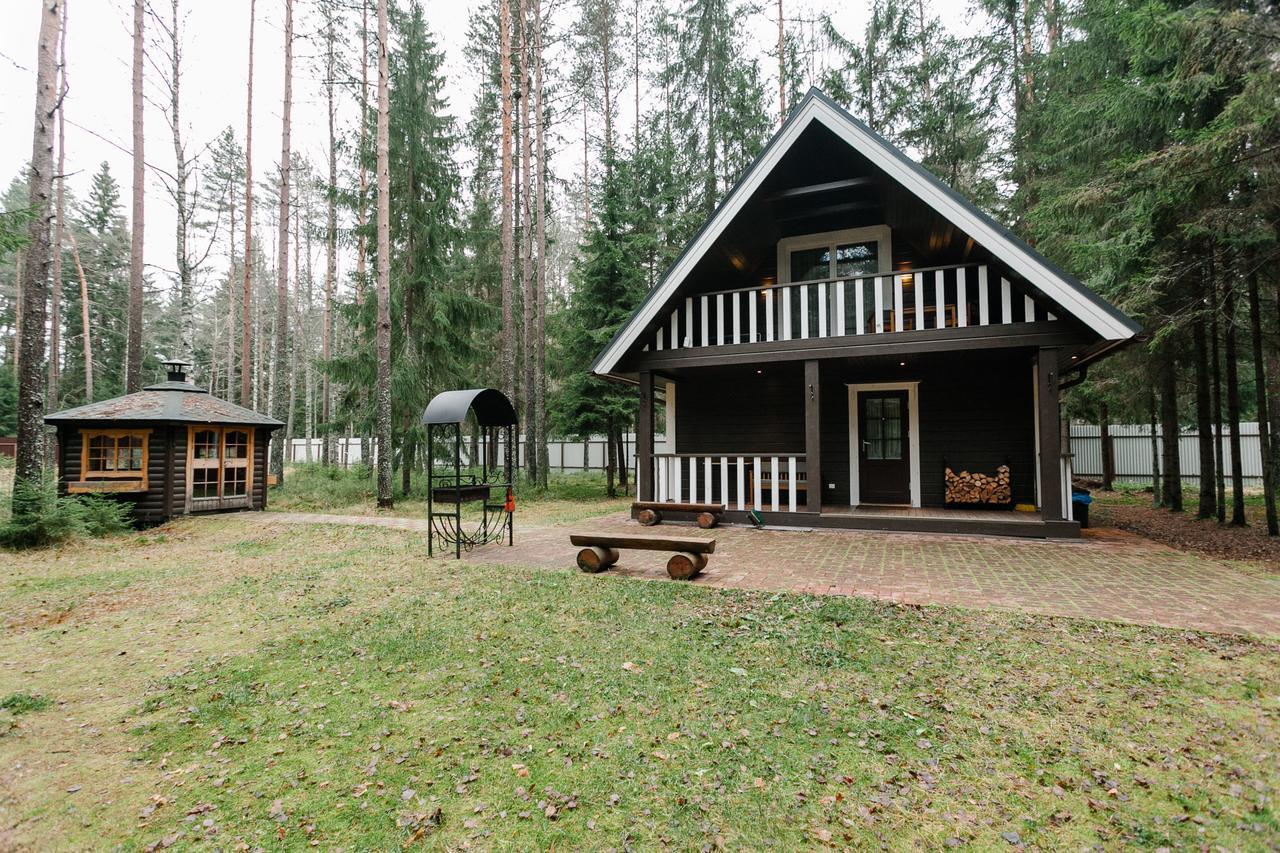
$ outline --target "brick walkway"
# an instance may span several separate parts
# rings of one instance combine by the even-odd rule
[[[714,537],[718,544],[706,570],[693,582],[709,586],[873,597],[907,603],[1010,609],[1048,615],[1100,619],[1222,632],[1280,636],[1280,576],[1244,573],[1225,563],[1164,547],[1135,535],[1112,530],[1096,531],[1080,542],[843,531],[755,530],[731,526],[711,531],[672,525],[657,529],[672,535]],[[620,514],[562,526],[517,529],[516,545],[479,548],[467,558],[477,562],[573,569],[576,550],[568,542],[568,531],[640,533],[641,528]],[[269,513],[263,519],[317,523],[366,524],[425,532],[425,521],[411,519]],[[635,577],[666,580],[665,554],[629,551],[610,572]]]

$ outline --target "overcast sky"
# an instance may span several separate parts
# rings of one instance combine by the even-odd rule
[[[68,188],[82,198],[98,165],[106,160],[120,183],[126,212],[130,189],[132,0],[70,0],[68,38],[67,158]],[[186,26],[182,109],[190,149],[203,147],[229,124],[243,143],[248,46],[249,0],[185,0]],[[6,185],[30,158],[36,48],[40,9],[39,0],[4,0],[4,25],[0,30],[0,181]],[[255,176],[265,175],[279,157],[283,84],[283,0],[258,0],[255,40],[254,119]],[[452,111],[462,124],[471,106],[477,81],[463,54],[469,11],[490,0],[425,0],[426,17],[445,53],[445,70]],[[295,46],[293,147],[319,165],[326,160],[325,106],[316,56],[319,49],[300,39]],[[173,267],[174,211],[162,184],[149,171],[147,191],[146,259],[157,267],[159,280]],[[867,15],[866,4],[829,0],[786,0],[787,17],[803,28],[822,11],[829,11],[843,33],[859,32]],[[159,168],[172,171],[175,156],[163,115],[150,104],[146,110],[146,157]],[[769,18],[776,6],[769,0],[765,12],[745,21],[749,39],[762,53],[776,42],[776,23]],[[935,0],[930,4],[950,28],[967,29],[966,0]],[[320,20],[312,2],[294,0],[299,39]],[[578,124],[570,122],[566,128],[564,173],[575,170],[581,137],[571,138]],[[349,126],[354,117],[353,103],[349,97],[343,100],[341,123]],[[358,51],[360,30],[355,25],[345,35],[346,44]],[[629,96],[618,100],[622,111],[632,102]],[[775,60],[766,59],[764,69],[770,74]]]

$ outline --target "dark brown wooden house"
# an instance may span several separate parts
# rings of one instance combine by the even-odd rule
[[[44,419],[57,429],[59,489],[62,494],[103,493],[133,504],[135,519],[145,524],[159,523],[175,516],[204,512],[265,508],[267,455],[271,433],[283,425],[278,421],[216,397],[186,380],[184,362],[166,362],[167,380],[139,392],[54,413]]]
[[[742,521],[752,508],[775,525],[1075,537],[1080,527],[1071,520],[1070,459],[1061,446],[1060,391],[1082,377],[1090,364],[1135,337],[1137,325],[819,92],[812,89],[596,362],[596,374],[638,384],[638,482],[640,500],[725,503],[729,519]],[[655,447],[655,405],[664,408],[665,444]]]

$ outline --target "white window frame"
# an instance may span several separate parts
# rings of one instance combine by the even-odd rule
[[[792,283],[790,264],[790,255],[793,251],[829,247],[831,255],[829,274],[824,280],[834,279],[834,271],[836,246],[851,243],[876,242],[879,274],[883,275],[892,272],[892,253],[891,230],[888,225],[882,225],[815,233],[783,238],[777,242],[777,266],[780,283]]]
[[[920,442],[918,381],[861,383],[848,385],[848,400],[850,423],[850,491],[851,507],[857,507],[860,503],[860,488],[858,464],[859,434],[858,404],[857,395],[861,392],[896,391],[906,391],[908,398],[908,451],[910,455],[910,506],[916,508],[921,506]]]

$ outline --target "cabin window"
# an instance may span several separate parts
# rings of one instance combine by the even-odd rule
[[[193,501],[210,501],[247,498],[250,489],[251,477],[252,430],[242,427],[200,427],[191,429],[190,440],[191,458],[190,495]]]
[[[881,274],[889,272],[891,259],[890,230],[887,225],[788,237],[778,241],[779,272],[783,283],[844,279]]]
[[[133,491],[146,489],[148,457],[148,437],[151,430],[100,430],[81,430],[82,452],[79,484],[71,483],[71,491]]]

